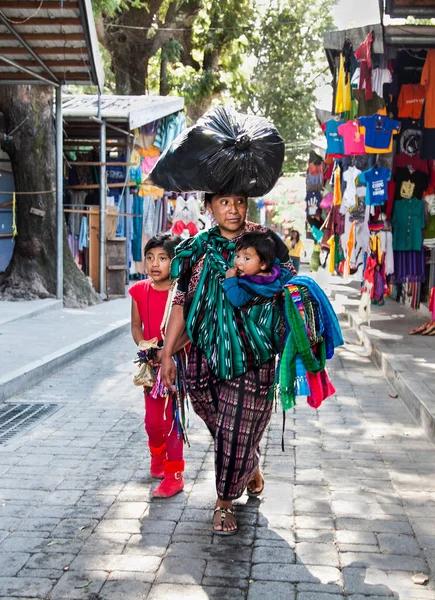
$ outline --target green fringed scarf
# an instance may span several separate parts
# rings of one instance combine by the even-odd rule
[[[233,307],[228,299],[222,286],[226,271],[232,265],[235,252],[235,243],[221,236],[218,226],[182,242],[177,248],[171,264],[171,278],[175,279],[192,267],[204,255],[204,261],[197,287],[195,291],[186,321],[186,328],[190,339],[205,354],[210,368],[219,379],[233,379],[275,357],[279,350],[279,337],[280,315],[279,309],[273,300],[265,301],[240,309]]]
[[[290,330],[284,348],[281,359],[279,371],[279,389],[281,396],[282,405],[285,411],[295,405],[295,400],[296,357],[299,353],[306,371],[313,373],[318,373],[325,368],[326,358],[326,348],[324,339],[318,343],[317,348],[318,357],[314,354],[306,328],[305,322],[293,300],[289,289],[285,287],[284,291],[286,316]]]

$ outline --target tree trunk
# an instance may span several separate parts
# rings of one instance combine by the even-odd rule
[[[15,191],[36,192],[31,195],[16,195],[16,211],[17,234],[12,259],[0,282],[0,300],[27,300],[54,297],[56,290],[56,195],[52,192],[56,187],[55,132],[53,113],[53,92],[51,87],[36,86],[0,86],[0,110],[4,113],[6,133],[17,129],[12,136],[12,141],[3,142],[2,147],[9,155],[15,182]],[[66,306],[82,307],[100,302],[100,298],[91,289],[85,276],[75,264],[64,234],[64,297]],[[30,211],[33,207],[45,212],[43,216],[36,215]],[[36,193],[47,190],[48,194]]]
[[[115,75],[116,94],[121,95],[144,95],[146,92],[147,81],[148,61],[144,60],[143,55],[135,61],[134,52],[126,52],[126,47],[115,46],[112,55],[112,69]]]
[[[169,88],[167,76],[168,70],[168,60],[164,57],[164,53],[162,48],[162,53],[160,65],[160,87],[159,92],[161,96],[167,96],[169,93]]]

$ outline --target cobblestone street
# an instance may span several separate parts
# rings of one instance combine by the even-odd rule
[[[143,408],[141,390],[132,386],[134,347],[129,335],[123,335],[8,402],[38,402],[59,404],[57,412],[0,447],[0,600],[15,598],[113,600],[218,600],[323,600],[435,599],[435,589],[430,569],[435,569],[435,483],[434,448],[360,346],[349,343],[334,358],[329,372],[338,392],[317,411],[302,403],[286,416],[285,453],[281,451],[282,412],[276,411],[264,445],[265,492],[261,499],[240,498],[235,508],[241,531],[235,537],[219,538],[211,534],[212,509],[215,502],[212,441],[202,423],[191,413],[190,449],[186,449],[186,492],[168,500],[150,500],[150,490],[157,484],[148,476],[149,457],[143,430]],[[428,574],[430,581],[425,587],[412,582],[414,573]],[[351,333],[344,327],[344,336],[351,341]]]

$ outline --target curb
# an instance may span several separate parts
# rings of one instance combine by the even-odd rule
[[[23,367],[16,370],[4,377],[0,377],[0,404],[12,396],[37,384],[47,377],[78,358],[130,330],[130,320],[126,320],[125,322],[115,327],[105,329],[101,332],[92,335],[61,350],[48,355],[41,359],[28,364]]]
[[[357,314],[343,302],[342,308],[349,324],[357,334],[363,346],[369,353],[373,361],[376,365],[383,373],[390,384],[398,394],[400,399],[407,408],[419,426],[421,426],[431,441],[435,443],[435,416],[429,408],[425,398],[418,394],[406,378],[406,371],[400,370],[394,363],[394,355],[382,351],[371,338],[368,332],[369,326],[362,324]],[[336,294],[332,291],[334,298]]]
[[[0,318],[0,326],[11,323],[16,321],[35,317],[45,313],[60,310],[63,308],[63,300],[53,300],[49,303],[33,309],[26,313],[13,316],[4,320]]]

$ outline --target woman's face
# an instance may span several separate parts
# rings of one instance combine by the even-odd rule
[[[218,195],[214,196],[211,202],[207,204],[207,208],[214,218],[221,232],[222,236],[230,239],[241,233],[244,229],[247,210],[248,205],[246,197],[242,195],[233,194],[229,195]]]

